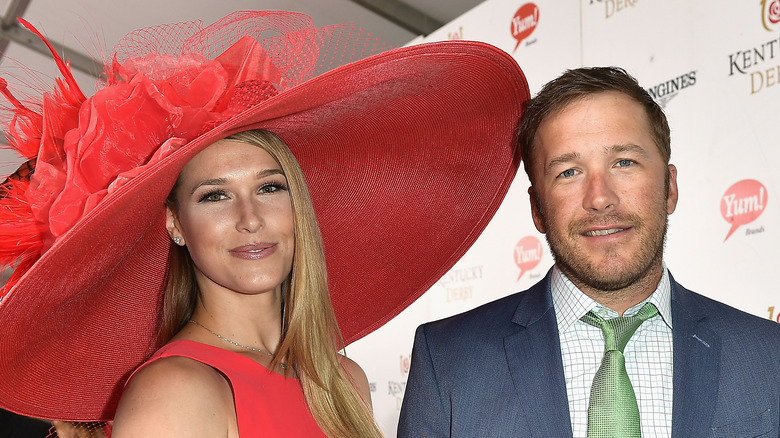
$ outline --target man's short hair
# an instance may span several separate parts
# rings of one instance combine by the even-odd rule
[[[531,180],[535,136],[543,121],[557,113],[573,102],[601,92],[616,91],[624,94],[635,100],[644,108],[649,120],[651,134],[665,162],[669,163],[671,153],[669,124],[663,111],[646,90],[639,85],[636,79],[627,73],[624,69],[616,67],[591,67],[568,70],[559,77],[546,84],[536,97],[525,102],[523,114],[518,125],[517,138],[526,172]]]

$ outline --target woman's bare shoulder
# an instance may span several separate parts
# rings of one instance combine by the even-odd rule
[[[353,360],[345,356],[341,355],[340,358],[352,383],[358,391],[360,395],[370,408],[372,405],[371,396],[369,383],[366,375],[362,368]]]
[[[112,437],[121,438],[125,436],[168,437],[226,436],[231,426],[235,424],[235,410],[230,385],[221,373],[209,366],[189,358],[174,356],[159,359],[140,368],[129,381],[120,400],[115,419]]]

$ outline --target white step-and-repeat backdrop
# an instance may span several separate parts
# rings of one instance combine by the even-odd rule
[[[671,216],[665,261],[677,280],[689,288],[753,314],[776,321],[780,320],[780,286],[772,273],[780,267],[780,213],[776,196],[780,193],[780,13],[780,0],[533,0],[488,0],[428,37],[410,43],[464,38],[491,43],[511,54],[524,70],[533,94],[565,70],[582,66],[615,65],[628,69],[665,109],[672,129],[672,162],[677,166],[680,195],[677,211]],[[436,285],[400,315],[374,333],[348,347],[346,352],[364,367],[372,386],[375,415],[387,436],[395,436],[398,415],[407,380],[414,330],[419,324],[464,311],[528,287],[543,277],[553,262],[545,240],[531,222],[525,174],[521,169],[501,209],[472,249]]]

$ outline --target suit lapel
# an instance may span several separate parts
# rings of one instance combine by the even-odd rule
[[[534,437],[572,437],[569,410],[556,320],[549,292],[549,273],[547,278],[524,293],[512,321],[519,326],[519,331],[503,339],[510,372],[530,429]]]
[[[702,437],[707,436],[715,410],[720,366],[720,340],[718,335],[705,327],[706,315],[699,312],[699,307],[692,300],[693,294],[672,280],[672,317],[674,344],[673,409],[672,436],[678,438]]]
[[[524,293],[512,321],[518,325],[518,331],[504,339],[505,350],[513,382],[524,410],[529,427],[535,437],[572,437],[570,420],[556,319],[550,298],[549,273],[547,278]],[[720,364],[720,340],[718,335],[706,327],[706,314],[700,313],[691,293],[675,282],[672,277],[672,314],[674,345],[673,438],[691,438],[707,436],[716,404]]]

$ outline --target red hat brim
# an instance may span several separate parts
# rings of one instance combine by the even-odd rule
[[[497,210],[518,168],[520,157],[513,134],[529,91],[523,74],[511,56],[487,44],[461,41],[426,44],[393,50],[332,70],[269,99],[194,140],[147,169],[108,196],[50,248],[16,284],[0,305],[0,401],[6,409],[42,418],[91,421],[111,419],[127,376],[160,346],[156,343],[170,240],[165,231],[163,203],[183,166],[205,147],[232,133],[259,127],[275,132],[288,144],[301,165],[311,193],[324,240],[330,290],[339,325],[347,344],[385,324],[428,289],[468,250]]]

